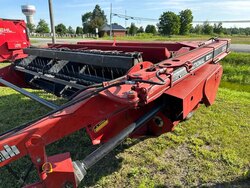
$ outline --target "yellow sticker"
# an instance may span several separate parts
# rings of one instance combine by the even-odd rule
[[[96,133],[98,132],[102,129],[109,123],[108,120],[104,120],[102,121],[96,125],[95,124],[94,131]]]

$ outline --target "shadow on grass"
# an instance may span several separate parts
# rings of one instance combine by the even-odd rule
[[[249,175],[246,177],[241,177],[229,182],[219,183],[215,185],[211,186],[207,186],[210,188],[218,188],[233,187],[248,188],[250,187],[250,169],[247,174]]]
[[[20,125],[37,118],[49,112],[51,110],[46,107],[19,94],[10,94],[8,95],[0,96],[0,133],[2,133],[8,130]],[[2,87],[0,91],[1,92]]]
[[[240,188],[249,188],[250,186],[250,169],[247,174],[248,175],[244,177],[240,177],[236,179],[229,182],[217,183],[212,183],[202,184],[197,186],[193,186],[191,187],[196,187],[213,188],[237,188],[235,187]],[[166,188],[170,186],[166,185],[161,185],[163,184],[154,186],[156,188]]]
[[[131,142],[120,145],[112,151],[105,157],[95,164],[92,168],[87,171],[87,174],[81,183],[79,187],[90,187],[95,186],[98,181],[103,177],[107,176],[113,173],[118,171],[121,167],[122,162],[122,158],[116,158],[117,154],[121,153],[128,148],[135,145],[139,143],[143,139],[133,139]],[[48,154],[51,155],[58,153],[69,152],[71,153],[72,160],[79,160],[83,159],[93,151],[101,146],[93,146],[85,130],[83,129],[63,139],[56,142],[48,147]]]
[[[39,117],[49,112],[49,109],[19,94],[12,94],[8,95],[0,96],[0,134],[8,130],[18,126],[26,122],[30,121]],[[75,160],[82,159],[93,151],[100,146],[93,146],[85,130],[80,130],[46,147],[47,154],[50,156],[61,153],[70,152],[73,161]],[[80,185],[80,187],[86,187],[93,186],[103,177],[111,174],[117,171],[121,168],[122,158],[117,159],[116,156],[117,154],[122,152],[126,149],[140,142],[140,140],[133,140],[130,142],[119,146],[100,161],[93,167],[88,171],[86,176],[83,181]],[[8,186],[6,187],[19,187],[21,186],[14,177],[11,177],[9,172],[4,168],[0,168],[0,183]],[[24,176],[24,172],[27,168],[31,162],[28,156],[24,158],[15,162],[10,165],[19,175]],[[39,181],[34,167],[27,181],[28,184],[33,183]],[[39,91],[35,94],[42,95]],[[72,124],[67,126],[73,126]],[[57,103],[59,102],[55,101]]]
[[[72,161],[84,159],[86,156],[99,147],[100,146],[93,146],[85,130],[81,130],[71,135],[64,138],[46,147],[46,151],[48,156],[52,156],[58,154],[66,152],[70,152]],[[126,149],[140,142],[142,140],[134,140],[129,143],[119,145],[118,147],[111,152],[104,158],[94,165],[91,169],[87,171],[87,174],[79,186],[80,187],[91,187],[96,186],[97,182],[102,178],[120,170],[123,158],[116,158],[117,154],[121,153]],[[7,185],[7,187],[20,187],[21,185],[7,170],[6,168],[0,168],[0,183]],[[24,177],[24,171],[30,166],[31,162],[28,156],[11,164],[11,168],[20,176]],[[34,183],[40,181],[37,174],[35,168],[33,168],[26,182],[26,185]]]

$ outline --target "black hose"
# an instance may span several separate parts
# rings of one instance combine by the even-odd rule
[[[70,95],[69,101],[71,101],[73,99],[82,92],[88,89],[96,88],[104,86],[103,85],[101,82],[100,84],[96,84],[88,86],[84,87],[86,88],[81,89],[76,92],[71,96]]]
[[[161,70],[159,70],[156,72],[156,76],[163,84],[164,82],[164,86],[166,84],[165,80],[163,80],[160,76]]]
[[[0,140],[4,139],[4,138],[10,134],[16,133],[17,132],[25,128],[26,128],[32,124],[46,117],[63,110],[64,109],[82,101],[88,98],[101,92],[102,91],[107,89],[111,87],[117,86],[123,84],[124,84],[124,82],[122,83],[118,83],[110,85],[106,87],[104,87],[100,89],[98,89],[92,92],[68,102],[56,109],[36,119],[22,125],[15,128],[9,130],[5,132],[0,134]],[[6,135],[7,133],[8,135]]]
[[[142,83],[146,83],[154,85],[164,85],[167,83],[163,82],[155,82],[147,80],[134,79],[130,81]]]
[[[124,81],[120,82],[109,85],[105,87],[99,88],[95,90],[92,92],[88,93],[85,95],[78,98],[72,100],[68,102],[56,109],[38,118],[27,123],[9,130],[5,132],[0,134],[0,140],[1,140],[12,134],[13,134],[25,128],[26,128],[32,124],[44,118],[60,111],[64,109],[82,101],[85,100],[90,97],[98,94],[103,91],[112,87],[120,86],[121,85],[128,84],[128,82],[135,82],[146,83],[156,85],[165,85],[165,82],[162,83],[145,80],[135,79],[136,80]],[[93,87],[100,86],[100,84],[96,84],[96,85],[89,86],[88,88],[84,88],[83,90],[85,90]]]

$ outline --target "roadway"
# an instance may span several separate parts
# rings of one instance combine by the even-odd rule
[[[250,45],[246,44],[231,44],[231,51],[237,52],[241,52],[250,53]]]
[[[250,45],[246,44],[231,44],[231,51],[237,52],[241,52],[250,53]],[[34,41],[33,45],[36,46],[43,46],[47,44],[47,43],[51,43],[51,39],[45,38],[33,38],[30,40]],[[78,38],[74,38],[72,39],[57,39],[57,43],[75,43],[81,41],[94,41],[90,39],[82,39]]]

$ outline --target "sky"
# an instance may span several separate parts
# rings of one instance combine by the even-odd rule
[[[53,0],[54,16],[55,24],[63,23],[67,26],[71,26],[74,28],[77,26],[81,26],[81,15],[85,13],[93,10],[96,4],[99,4],[107,16],[109,21],[110,9],[110,5],[112,2],[113,9],[113,13],[125,14],[125,10],[129,16],[141,17],[158,19],[163,12],[170,11],[177,13],[185,9],[191,9],[195,20],[203,21],[208,20],[250,20],[250,0],[212,0],[208,1],[202,0],[156,0],[158,1],[150,0],[75,0]],[[26,4],[35,5],[37,11],[34,17],[36,24],[40,19],[44,19],[49,23],[48,0],[0,0],[1,9],[0,12],[0,18],[25,19],[25,17],[21,11],[21,6]],[[128,20],[126,25],[129,26],[133,22],[138,26],[145,26],[148,24],[156,24],[156,22],[151,22]],[[250,23],[242,23],[238,24],[232,23],[234,24],[223,24],[224,27],[250,27]],[[112,21],[125,26],[125,20],[117,17],[113,17]]]

